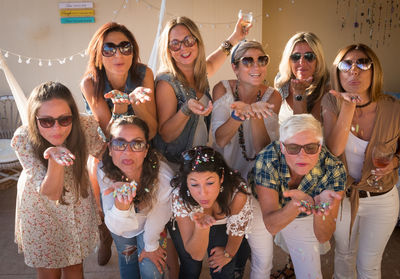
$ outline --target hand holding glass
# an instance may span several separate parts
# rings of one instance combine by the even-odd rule
[[[373,163],[376,168],[385,168],[391,161],[393,157],[393,152],[388,146],[383,143],[378,143],[373,147],[372,154],[372,159]],[[371,186],[375,187],[381,190],[383,185],[382,181],[378,180],[376,175],[372,175],[367,179],[367,183]]]
[[[238,18],[242,18],[242,24],[243,32],[245,32],[247,28],[251,25],[253,19],[253,15],[252,12],[245,10],[240,10],[238,14]]]

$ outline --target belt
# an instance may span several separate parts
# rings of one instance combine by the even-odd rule
[[[359,194],[359,198],[365,198],[369,197],[378,196],[388,193],[391,189],[390,190],[383,192],[370,192],[362,190],[358,190]],[[346,192],[346,196],[349,197],[350,197],[350,190],[349,188]]]

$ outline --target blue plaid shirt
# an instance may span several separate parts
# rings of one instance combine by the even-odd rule
[[[275,141],[266,147],[258,154],[253,171],[255,184],[273,189],[277,191],[279,195],[279,201],[282,208],[292,199],[283,197],[283,192],[289,190],[288,183],[290,179],[290,174],[289,167],[286,162],[285,157],[281,150],[279,141]],[[312,197],[319,195],[323,190],[343,191],[346,180],[346,171],[342,162],[336,157],[329,152],[325,146],[322,146],[318,162],[310,172],[304,176],[300,184],[297,189],[304,192]]]

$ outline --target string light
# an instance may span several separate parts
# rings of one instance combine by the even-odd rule
[[[30,64],[31,60],[31,58],[29,58],[26,60],[26,64]]]
[[[18,59],[18,63],[22,63],[22,61],[21,56],[17,56],[20,57]]]
[[[50,61],[49,59],[48,64],[49,67],[52,66],[51,59]]]
[[[43,64],[41,59],[39,59],[39,64],[37,64],[41,67]]]

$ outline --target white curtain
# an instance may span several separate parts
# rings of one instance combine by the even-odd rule
[[[23,125],[27,125],[27,99],[24,93],[16,80],[14,76],[9,69],[1,52],[0,53],[0,67],[3,71],[5,75],[13,96],[15,100],[21,119]]]

